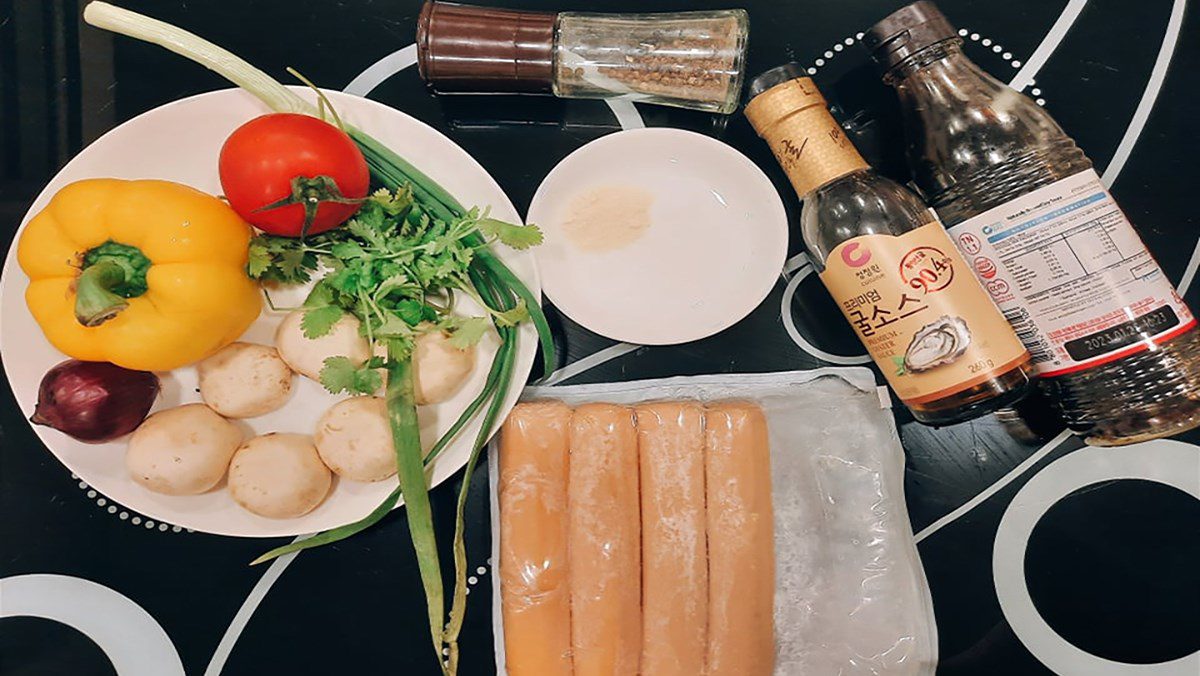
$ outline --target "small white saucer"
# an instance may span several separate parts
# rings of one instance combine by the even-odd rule
[[[673,128],[645,128],[612,133],[581,147],[558,164],[543,181],[532,200],[527,221],[542,227],[546,241],[534,250],[540,268],[544,293],[567,316],[595,333],[626,342],[647,345],[679,344],[713,335],[740,321],[765,299],[780,276],[788,248],[788,225],[784,206],[772,183],[753,162],[730,146],[707,136]],[[619,248],[604,251],[582,248],[564,229],[573,200],[596,189],[629,186],[651,194],[650,225],[637,239]]]

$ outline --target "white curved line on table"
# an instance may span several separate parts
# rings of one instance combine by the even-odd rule
[[[945,526],[951,523],[973,509],[1010,483],[1019,476],[1027,471],[1072,436],[1070,431],[1064,430],[1034,453],[999,479],[962,505],[934,522],[915,535],[915,541],[919,543]]]
[[[1078,490],[1112,481],[1139,480],[1161,483],[1200,499],[1200,487],[1193,477],[1200,477],[1200,459],[1193,445],[1175,440],[1158,439],[1121,448],[1083,448],[1056,460],[1030,479],[1016,494],[1006,509],[995,531],[992,560],[992,577],[997,598],[1004,617],[1015,635],[1037,660],[1056,674],[1086,674],[1090,676],[1193,676],[1200,673],[1200,651],[1162,662],[1131,664],[1108,659],[1083,650],[1064,638],[1045,620],[1032,599],[1025,575],[1025,557],[1032,533],[1045,514],[1058,502]]]
[[[1161,46],[1145,90],[1128,127],[1112,159],[1102,175],[1102,182],[1110,187],[1120,174],[1145,126],[1165,80],[1181,30],[1186,0],[1175,0]]]
[[[807,254],[803,252],[791,257],[786,260],[783,269],[783,275],[786,279],[788,275],[795,272],[806,265],[811,265],[811,262]]]
[[[1178,292],[1182,297],[1186,294],[1192,283],[1200,265],[1200,241],[1199,239],[1177,287]]]
[[[416,45],[412,44],[386,56],[370,66],[351,81],[343,90],[347,93],[365,97],[380,84],[392,76],[415,64],[417,59]]]
[[[632,100],[612,99],[608,99],[606,102],[610,108],[623,130],[637,129],[644,128],[644,121]]]
[[[1009,83],[1014,90],[1021,91],[1031,83],[1059,45],[1086,5],[1088,0],[1070,0],[1060,15],[1041,42]]]
[[[0,617],[35,617],[55,621],[71,627],[91,639],[108,658],[116,672],[124,676],[183,676],[185,672],[175,645],[158,621],[134,601],[109,587],[78,577],[50,574],[27,574],[0,579]]]
[[[560,383],[568,379],[575,377],[600,365],[640,349],[641,345],[626,343],[617,343],[571,363],[551,373],[540,385],[552,385]]]
[[[809,264],[804,263],[794,270],[795,274],[788,282],[781,297],[780,310],[781,319],[789,336],[798,347],[820,360],[839,365],[853,365],[868,364],[872,361],[869,355],[846,356],[833,354],[820,349],[807,340],[799,331],[792,315],[790,304],[800,283],[814,270]],[[794,261],[799,257],[794,257],[789,262]]]
[[[231,621],[225,633],[215,650],[205,671],[203,676],[219,676],[235,644],[257,608],[270,589],[300,552],[296,551],[282,556],[273,561],[252,589]],[[309,538],[312,534],[299,536],[292,542],[296,542]]]

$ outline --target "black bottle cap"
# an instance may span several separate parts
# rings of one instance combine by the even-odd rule
[[[789,62],[763,72],[752,79],[748,86],[748,99],[752,99],[775,86],[799,78],[808,77],[808,74],[800,64],[793,62]]]
[[[955,28],[933,2],[926,0],[919,0],[896,11],[869,29],[862,38],[862,42],[871,53],[873,59],[883,71],[887,72],[913,54],[944,41],[958,38]]]

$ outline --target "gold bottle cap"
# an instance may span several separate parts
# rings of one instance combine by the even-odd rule
[[[828,110],[826,101],[810,77],[799,77],[775,85],[754,97],[745,107],[745,114],[760,136],[766,140],[800,197],[839,177],[869,167]]]

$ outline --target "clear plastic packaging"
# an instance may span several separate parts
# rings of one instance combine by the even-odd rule
[[[554,94],[568,98],[620,98],[728,114],[736,109],[740,98],[749,19],[743,9],[652,14],[609,14],[566,12],[560,14],[556,28]]]
[[[528,388],[523,400],[556,400],[575,407],[599,402],[628,405],[667,401],[709,404],[728,401],[747,401],[761,408],[768,428],[774,528],[774,672],[775,676],[881,674],[933,675],[936,664],[936,634],[929,591],[917,553],[903,498],[903,456],[885,388],[877,388],[870,370],[855,368],[760,374],[704,376],[610,384]],[[489,455],[492,499],[493,558],[497,580],[504,578],[506,559],[501,556],[501,511],[498,492],[500,462],[497,444]],[[493,610],[498,674],[507,672],[501,584],[495,584]],[[686,555],[681,548],[679,572],[686,570]],[[685,414],[678,419],[687,428]]]

